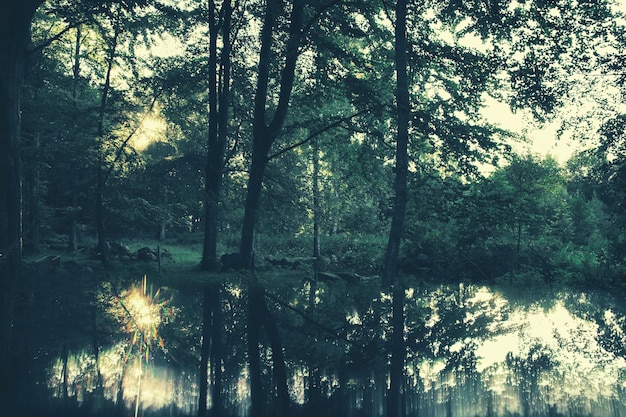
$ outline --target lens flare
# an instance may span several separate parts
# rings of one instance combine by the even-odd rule
[[[162,322],[162,313],[164,310],[164,302],[159,301],[160,289],[153,294],[151,289],[148,288],[147,281],[147,277],[144,275],[141,285],[134,286],[125,294],[120,299],[120,303],[127,316],[128,322],[126,327],[127,332],[131,334],[131,345],[138,350],[137,355],[138,364],[135,369],[137,373],[136,382],[135,409],[135,416],[139,415],[139,408],[142,397],[142,384],[150,359],[151,348],[154,343],[158,343],[163,348],[164,344],[158,333],[158,329]]]

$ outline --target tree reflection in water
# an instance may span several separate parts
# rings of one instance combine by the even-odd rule
[[[613,309],[586,301],[585,296],[568,294],[558,297],[548,305],[514,303],[484,287],[459,285],[407,290],[407,358],[404,403],[407,416],[546,416],[569,415],[619,416],[626,412],[624,390],[626,364],[617,347],[624,317]],[[171,290],[166,302],[159,291],[151,292],[144,283],[106,299],[104,312],[114,319],[127,336],[103,349],[96,364],[93,354],[87,350],[56,359],[50,368],[49,390],[55,398],[70,397],[75,404],[87,405],[95,396],[98,370],[101,374],[105,399],[143,415],[196,415],[198,402],[199,322],[198,294],[185,298]],[[386,346],[389,306],[388,297],[381,295],[368,304],[351,303],[335,294],[320,292],[317,301],[328,316],[326,330],[312,326],[291,310],[278,304],[273,305],[285,337],[285,356],[290,374],[290,391],[296,415],[384,416],[384,404],[388,380]],[[245,350],[245,292],[236,285],[226,285],[225,320],[224,396],[226,416],[247,416],[249,404],[249,389]],[[282,296],[295,309],[305,301],[306,293],[293,292]],[[270,351],[262,340],[264,365],[268,370],[271,363]],[[319,372],[315,380],[310,378],[311,362]],[[269,382],[272,372],[263,372],[264,382]],[[308,404],[308,398],[316,398],[316,404]],[[332,336],[327,330],[331,327],[337,331]],[[376,325],[374,317],[383,317]]]

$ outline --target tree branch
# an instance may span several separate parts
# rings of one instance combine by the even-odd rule
[[[339,333],[334,330],[323,325],[310,317],[305,313],[298,309],[281,300],[275,296],[270,294],[266,291],[264,291],[265,296],[269,299],[301,316],[305,321],[309,322],[325,332],[331,335],[338,340],[344,341],[358,348],[363,348],[363,346],[359,345],[355,342],[344,337]]]
[[[360,111],[349,116],[339,119],[332,123],[312,133],[304,139],[285,148],[280,150],[273,154],[268,157],[268,161],[278,157],[287,152],[303,145],[307,143],[316,137],[334,128],[339,126],[343,123],[371,110],[368,108]]]
[[[309,21],[304,24],[303,37],[305,37],[309,32],[315,23],[318,22],[322,14],[339,3],[339,0],[333,0],[326,4],[322,4],[317,7],[313,16]]]
[[[54,42],[62,37],[65,33],[81,24],[87,21],[81,21],[79,22],[71,23],[58,33],[52,37],[48,39],[41,44],[37,45],[31,49],[28,50],[27,53],[29,55],[40,51],[47,47]]]
[[[115,163],[119,160],[121,156],[123,151],[142,125],[145,120],[152,111],[156,102],[158,98],[161,94],[163,90],[159,90],[154,96],[150,105],[148,109],[139,122],[135,127],[129,134],[117,150],[116,155],[105,174],[103,182],[106,183],[115,166]]]

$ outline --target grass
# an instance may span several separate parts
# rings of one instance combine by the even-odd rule
[[[172,262],[184,264],[199,264],[202,256],[202,245],[193,243],[193,244],[180,245],[173,241],[159,241],[155,239],[140,239],[136,240],[122,241],[130,250],[132,252],[136,252],[139,248],[148,247],[152,249],[157,249],[157,247],[168,252],[172,255]]]

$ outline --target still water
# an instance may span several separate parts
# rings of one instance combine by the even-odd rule
[[[457,417],[476,416],[626,416],[626,342],[624,314],[609,297],[586,294],[560,293],[539,299],[513,298],[484,286],[457,284],[407,289],[405,306],[406,376],[403,398],[407,416]],[[40,330],[47,336],[30,340],[24,362],[29,374],[21,381],[22,403],[41,411],[41,415],[54,415],[57,410],[72,410],[87,415],[181,416],[198,415],[200,358],[202,342],[203,298],[201,289],[157,288],[145,278],[125,287],[105,281],[89,294],[90,299],[67,314],[76,321]],[[361,289],[338,283],[313,287],[306,283],[272,293],[266,302],[279,327],[288,373],[287,379],[294,415],[384,416],[388,381],[390,296],[380,293],[376,284],[363,284]],[[237,284],[224,284],[220,290],[223,398],[225,415],[243,417],[250,414],[250,394],[246,339],[247,287]],[[265,386],[274,387],[271,352],[267,338],[261,338],[262,376]],[[51,334],[70,325],[75,328],[55,337]],[[275,394],[270,387],[267,397],[270,408]],[[210,388],[206,408],[213,407]],[[210,383],[216,373],[209,369]],[[22,310],[37,309],[27,304]]]

